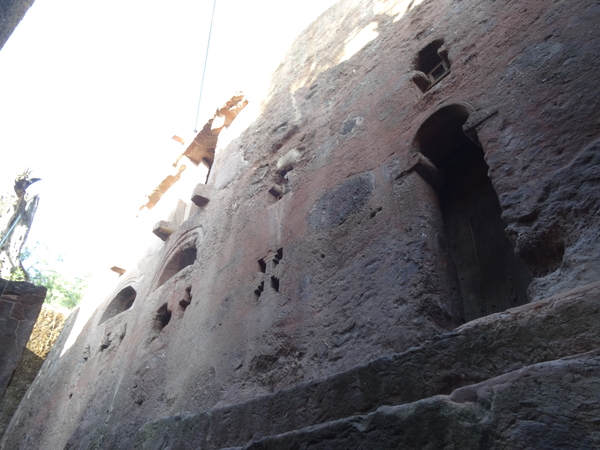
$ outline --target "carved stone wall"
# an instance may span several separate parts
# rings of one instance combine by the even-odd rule
[[[0,398],[2,397],[12,377],[38,317],[46,294],[46,288],[35,286],[30,283],[10,281],[0,279],[0,368]]]
[[[600,115],[598,71],[600,5],[595,1],[390,0],[342,0],[300,35],[275,74],[260,116],[224,148],[212,139],[200,143],[215,153],[206,188],[190,192],[196,206],[184,222],[161,230],[135,268],[130,268],[93,313],[67,324],[56,348],[20,406],[0,445],[4,448],[110,449],[329,448],[552,448],[569,442],[578,449],[600,447],[597,423],[598,370],[597,366],[600,263]],[[494,223],[497,232],[485,236],[486,220]]]
[[[41,310],[20,360],[15,370],[9,385],[0,401],[0,436],[3,434],[26,391],[35,378],[58,337],[66,319],[67,315],[65,311],[59,311],[48,305],[43,305]]]

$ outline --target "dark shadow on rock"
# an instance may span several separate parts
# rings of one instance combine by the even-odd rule
[[[26,347],[20,361],[11,379],[0,404],[0,437],[3,435],[9,423],[21,400],[29,387],[34,380],[44,361],[43,359],[28,349]]]

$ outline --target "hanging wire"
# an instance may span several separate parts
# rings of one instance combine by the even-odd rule
[[[199,115],[202,96],[203,88],[205,77],[207,63],[209,52],[211,38],[214,19],[214,15],[216,7],[217,0],[214,0],[209,31],[205,59],[202,77],[197,109],[196,120],[195,119],[194,132],[196,133],[198,132],[197,128],[198,124]]]
[[[7,233],[5,235],[0,243],[0,248],[4,243],[10,236],[12,232],[18,223],[23,213],[20,213],[16,220],[14,222],[11,226]]]

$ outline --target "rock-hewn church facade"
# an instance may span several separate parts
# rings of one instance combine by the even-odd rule
[[[185,152],[182,161],[209,166],[209,174],[169,219],[156,225],[154,241],[135,269],[131,267],[69,345],[69,325],[21,404],[1,442],[1,449],[294,449],[401,448],[520,449],[600,447],[600,316],[600,34],[600,4],[594,0],[434,0],[415,1],[341,0],[299,36],[275,74],[261,115],[223,149],[209,123]],[[244,112],[238,95],[216,114],[226,124]]]

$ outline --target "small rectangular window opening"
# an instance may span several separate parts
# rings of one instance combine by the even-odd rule
[[[432,71],[428,73],[428,76],[432,84],[437,82],[438,81],[448,72],[448,68],[446,64],[442,61],[432,70]]]
[[[187,288],[186,289],[182,299],[179,302],[179,303],[181,307],[184,311],[191,303],[192,298],[191,293],[191,286]]]
[[[171,311],[168,308],[168,306],[165,302],[159,309],[156,314],[155,319],[155,329],[160,332],[167,326],[171,319],[172,315]]]
[[[279,200],[284,196],[285,192],[284,188],[278,185],[275,185],[271,186],[268,192],[276,199],[274,200]]]
[[[412,77],[412,81],[417,85],[422,92],[425,92],[450,73],[450,62],[448,58],[448,49],[443,45],[443,40],[439,39],[432,42],[419,52],[415,65],[416,70]]]
[[[259,299],[261,295],[264,290],[264,281],[262,281],[258,287],[254,292],[255,295],[257,300]]]
[[[273,276],[272,278],[271,276],[271,287],[277,292],[279,292],[279,288],[280,284],[279,279]]]
[[[283,248],[279,248],[276,252],[274,256],[273,261],[274,266],[278,265],[283,256]]]
[[[264,259],[259,259],[258,261],[260,272],[265,273],[266,273],[266,263]]]

